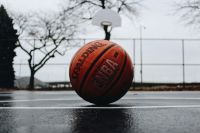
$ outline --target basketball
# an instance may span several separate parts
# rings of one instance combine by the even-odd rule
[[[69,70],[70,81],[77,94],[85,100],[91,103],[98,104],[108,104],[116,101],[125,95],[132,83],[134,73],[133,72],[133,66],[131,60],[129,56],[124,49],[117,44],[110,41],[104,40],[96,40],[98,41],[93,41],[86,44],[78,50],[72,59]]]

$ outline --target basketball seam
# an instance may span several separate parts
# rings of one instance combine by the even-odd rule
[[[86,72],[84,76],[83,75],[83,80],[81,82],[79,89],[76,90],[79,92],[80,96],[82,92],[82,88],[85,82],[85,81],[87,78],[89,74],[93,67],[99,59],[99,57],[100,59],[102,55],[103,56],[108,50],[114,46],[116,45],[112,44],[111,45],[102,51],[95,59],[92,63],[89,68]]]
[[[117,79],[113,81],[113,82],[109,88],[102,96],[104,96],[109,92],[110,92],[112,87],[114,86],[116,82],[118,82],[120,78],[124,71],[126,63],[127,63],[127,55],[125,51],[124,50],[125,56],[125,57],[123,65],[119,75],[118,75]]]

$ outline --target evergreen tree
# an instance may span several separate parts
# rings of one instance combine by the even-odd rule
[[[15,51],[14,50],[16,47],[16,43],[18,39],[17,32],[13,27],[13,21],[8,15],[6,10],[2,4],[0,7],[0,88],[11,88],[14,86],[14,82],[15,78],[13,66],[13,60],[16,55]]]

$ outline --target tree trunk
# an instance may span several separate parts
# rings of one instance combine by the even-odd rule
[[[31,73],[29,83],[29,89],[34,89],[34,81],[35,71],[33,70],[31,70]]]

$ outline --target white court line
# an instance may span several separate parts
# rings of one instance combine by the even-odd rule
[[[82,99],[77,97],[77,99],[34,99],[18,100],[10,100],[0,101],[0,103],[4,103],[17,102],[31,102],[46,101],[69,101],[82,100]],[[200,98],[162,98],[164,97],[158,98],[150,97],[146,97],[144,98],[123,98],[120,100],[200,100]]]
[[[139,98],[141,97],[136,98],[132,97],[130,98],[124,97],[126,98],[121,98],[125,100],[131,99],[130,100],[134,99],[132,100],[200,100],[200,98],[199,97],[195,98],[191,98],[187,97],[189,98],[177,97],[173,98],[167,97],[149,97]]]
[[[17,102],[31,102],[44,101],[69,101],[82,100],[81,98],[77,99],[79,98],[75,99],[35,99],[21,100],[10,100],[0,101],[0,103],[4,103]]]
[[[82,106],[78,107],[74,106],[76,107],[0,107],[0,109],[7,109],[11,110],[15,109],[13,110],[17,109],[32,110],[41,110],[46,109],[44,110],[60,109],[108,109],[106,110],[113,109],[163,109],[178,108],[200,108],[200,105],[176,105],[172,106],[133,106],[117,107],[80,107]]]

